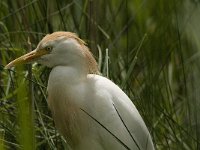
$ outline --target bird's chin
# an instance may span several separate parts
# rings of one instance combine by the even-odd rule
[[[52,68],[53,67],[48,59],[44,58],[39,58],[36,62],[39,64],[43,65],[47,67]]]

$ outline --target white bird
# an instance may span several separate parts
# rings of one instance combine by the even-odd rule
[[[69,32],[63,32],[56,32],[46,35],[40,42],[35,50],[16,59],[9,63],[5,68],[10,68],[16,65],[35,61],[48,67],[53,68],[49,75],[47,93],[48,91],[48,105],[51,111],[56,127],[60,133],[60,134],[64,136],[67,142],[73,150],[134,150],[153,150],[154,148],[152,140],[148,130],[143,120],[135,106],[129,98],[118,86],[108,79],[98,74],[98,69],[96,61],[87,47],[84,41],[79,38],[76,34]]]

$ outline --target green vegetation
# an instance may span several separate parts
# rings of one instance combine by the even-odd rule
[[[150,131],[157,150],[164,150],[168,149],[175,150],[196,150],[200,149],[200,69],[200,18],[200,2],[196,0],[105,0],[98,1],[84,0],[54,0],[50,1],[40,0],[23,0],[17,1],[1,0],[0,3],[0,149],[68,149],[65,141],[58,133],[56,129],[46,102],[47,95],[46,90],[47,80],[50,69],[44,67],[37,64],[32,64],[32,71],[28,65],[23,68],[18,68],[11,70],[5,70],[4,67],[8,62],[36,47],[38,43],[45,34],[60,30],[76,32],[81,38],[85,40],[99,62],[99,67],[104,76],[107,76],[122,88],[129,96],[138,109]],[[31,44],[27,41],[30,39]]]

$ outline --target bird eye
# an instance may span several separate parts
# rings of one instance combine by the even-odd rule
[[[52,51],[52,47],[48,46],[46,48],[47,51],[51,52]]]

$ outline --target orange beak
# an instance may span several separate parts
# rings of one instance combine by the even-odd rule
[[[5,69],[8,69],[16,65],[21,64],[25,64],[29,62],[31,62],[40,57],[48,53],[45,49],[40,49],[42,50],[34,50],[20,57],[15,59],[16,60],[11,61],[10,63],[5,66]]]

